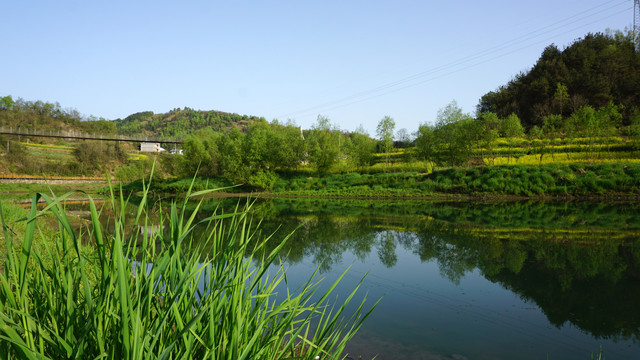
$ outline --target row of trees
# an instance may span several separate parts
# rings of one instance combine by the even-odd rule
[[[514,113],[502,118],[493,112],[483,112],[475,119],[458,107],[457,103],[453,101],[438,112],[436,124],[421,124],[416,134],[415,143],[419,155],[426,160],[445,166],[457,166],[470,163],[474,157],[479,157],[479,163],[484,163],[484,159],[493,160],[496,141],[500,138],[510,139],[523,138],[526,134],[519,117]],[[630,115],[629,126],[623,127],[622,106],[610,102],[604,106],[596,109],[588,105],[583,106],[565,118],[560,113],[543,116],[540,126],[535,125],[529,129],[528,135],[535,147],[534,151],[542,156],[545,152],[544,147],[552,140],[558,138],[583,138],[587,141],[586,152],[592,152],[601,145],[608,145],[612,138],[617,135],[629,136],[637,147],[640,147],[640,112],[636,111]],[[518,141],[508,141],[506,146],[513,147]],[[510,150],[507,156],[511,156]]]
[[[244,183],[261,188],[270,188],[276,180],[275,170],[283,171],[295,169],[304,164],[310,164],[321,173],[326,173],[340,161],[351,168],[372,165],[378,143],[370,137],[361,126],[353,133],[344,133],[326,117],[320,115],[310,130],[304,131],[293,122],[281,123],[277,121],[270,123],[258,121],[249,126],[245,133],[235,128],[226,133],[213,131],[211,128],[199,130],[185,140],[183,144],[184,156],[180,167],[184,176],[198,171],[202,176],[222,176],[235,183]],[[391,150],[393,146],[393,118],[385,117],[379,130],[382,142],[387,150]]]
[[[471,158],[475,150],[479,148],[485,150],[488,156],[493,157],[493,147],[496,139],[500,137],[515,137],[524,135],[524,129],[517,115],[512,114],[501,120],[495,113],[489,112],[484,113],[477,119],[473,119],[470,115],[463,112],[456,102],[452,102],[439,111],[434,125],[426,124],[421,124],[416,134],[415,143],[419,154],[427,160],[443,165],[455,166],[467,163]]]
[[[404,151],[405,161],[414,156],[441,166],[455,166],[484,163],[484,158],[492,162],[497,139],[502,138],[522,138],[526,133],[519,117],[513,113],[503,117],[493,112],[483,112],[475,118],[465,112],[453,101],[439,111],[434,124],[422,124],[412,137],[404,128],[394,134],[395,121],[387,115],[379,121],[376,131],[376,140],[372,139],[361,125],[352,133],[343,132],[325,116],[319,116],[311,129],[304,131],[293,122],[281,123],[277,121],[270,123],[261,118],[250,118],[243,132],[238,126],[229,130],[207,127],[193,132],[186,139],[184,145],[186,156],[177,161],[174,171],[188,177],[197,171],[204,176],[222,176],[235,183],[245,183],[262,188],[270,188],[276,179],[275,171],[287,171],[307,164],[325,174],[339,163],[342,170],[348,171],[372,165],[378,158],[374,153],[384,153],[384,163],[389,167],[394,149],[415,146],[415,151]],[[542,157],[549,142],[541,140],[563,137],[588,139],[587,150],[593,152],[619,132],[623,123],[622,106],[609,103],[597,109],[587,105],[565,117],[561,105],[557,113],[544,116],[540,124],[529,128],[531,150]],[[72,111],[62,109],[59,105],[40,102],[15,101],[9,96],[0,99],[0,122],[25,117],[30,120],[19,123],[26,127],[41,125],[53,126],[62,122],[103,133],[115,132],[113,122],[97,120],[93,121],[80,121]],[[116,151],[117,155],[80,144],[75,157],[83,170],[92,169],[97,171],[103,167],[98,164],[105,154],[121,162],[127,161],[121,149]],[[636,111],[630,115],[631,126],[623,128],[640,146],[640,112]],[[563,83],[557,83],[555,96],[559,104],[563,104],[570,95]],[[129,122],[145,121],[153,118],[153,112],[133,114]],[[516,140],[502,143],[514,147],[519,145]],[[175,109],[170,113],[174,115],[190,110]]]
[[[474,118],[465,112],[453,101],[439,111],[434,124],[422,124],[411,140],[404,130],[394,134],[395,124],[393,118],[386,116],[379,121],[376,132],[377,140],[372,139],[361,126],[352,133],[343,132],[325,116],[319,116],[311,129],[304,131],[292,122],[285,123],[260,121],[254,122],[244,133],[236,128],[225,133],[207,129],[199,130],[185,140],[184,145],[185,156],[180,167],[182,175],[190,175],[197,171],[203,176],[222,176],[235,183],[243,183],[260,188],[270,188],[276,180],[275,172],[295,169],[302,165],[312,165],[319,173],[327,173],[339,163],[344,170],[352,171],[359,167],[371,166],[375,161],[375,152],[384,153],[385,164],[390,165],[390,155],[398,145],[411,144],[416,150],[404,152],[440,166],[483,165],[486,158],[491,163],[495,156],[494,152],[498,139],[513,139],[503,143],[500,153],[505,154],[504,146],[508,147],[507,157],[514,156],[515,148],[521,146],[519,139],[529,136],[528,144],[534,144],[530,151],[544,155],[544,145],[559,137],[582,137],[588,140],[587,151],[591,151],[619,133],[622,123],[621,107],[610,103],[596,110],[587,104],[566,118],[559,114],[553,114],[543,117],[542,126],[535,125],[526,132],[519,117],[514,113],[502,118],[493,112],[485,112]],[[632,126],[625,129],[636,141],[640,132],[640,114],[632,115]]]
[[[378,143],[369,136],[362,126],[351,133],[343,132],[326,117],[320,115],[310,130],[303,130],[294,123],[267,122],[264,118],[213,111],[205,112],[188,108],[174,109],[166,114],[143,112],[133,114],[123,120],[109,121],[92,117],[84,118],[74,109],[64,109],[57,103],[38,101],[15,100],[10,96],[0,97],[0,126],[45,130],[72,129],[84,132],[103,134],[113,134],[117,133],[140,134],[160,132],[165,135],[187,134],[184,143],[185,156],[178,160],[172,160],[174,172],[190,176],[196,171],[205,176],[222,176],[236,183],[246,183],[259,187],[268,188],[275,180],[274,170],[294,169],[304,164],[310,164],[321,173],[328,172],[338,161],[350,167],[369,166],[375,161],[374,153],[378,151],[391,151],[394,145],[393,134],[395,124],[392,118],[388,116],[381,120],[378,132],[382,141]],[[122,148],[89,142],[78,144],[73,158],[83,173],[106,170],[111,167],[105,165],[113,161],[121,163],[127,160]],[[15,156],[6,157],[9,162],[23,163],[27,152],[16,144],[12,155],[22,155],[19,162]],[[2,147],[3,153],[9,153],[8,147]]]

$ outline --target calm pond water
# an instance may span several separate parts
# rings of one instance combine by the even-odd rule
[[[369,201],[293,200],[278,199],[259,202],[255,206],[256,216],[265,218],[261,226],[263,233],[276,233],[275,238],[280,239],[299,226],[285,249],[290,284],[301,284],[319,267],[328,285],[347,268],[351,267],[338,289],[344,298],[367,273],[360,294],[372,304],[379,298],[384,298],[347,349],[353,358],[410,359],[587,359],[601,350],[606,359],[640,359],[640,282],[638,265],[640,260],[640,207],[636,204],[608,204],[586,203],[557,204],[529,202],[497,204]]]
[[[315,199],[274,199],[256,201],[252,210],[256,219],[263,219],[259,230],[264,234],[275,234],[269,246],[275,247],[281,239],[295,230],[283,251],[290,289],[302,285],[318,267],[327,287],[350,266],[347,274],[337,289],[342,299],[365,277],[359,293],[360,299],[366,294],[369,306],[383,298],[347,349],[353,359],[447,359],[588,359],[602,350],[605,359],[640,359],[640,205],[635,203],[604,203],[582,202],[563,203],[517,202],[494,203]],[[216,201],[206,202],[203,214],[219,205]]]

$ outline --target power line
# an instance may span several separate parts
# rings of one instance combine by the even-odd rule
[[[591,14],[541,33],[532,37],[530,36],[543,30],[565,22],[566,20],[570,20],[580,15],[594,10],[613,1],[589,9],[560,21],[529,33],[515,38],[504,43],[461,58],[444,65],[439,66],[429,70],[409,76],[405,78],[368,90],[340,99],[309,108],[284,115],[285,116],[295,114],[306,114],[313,110],[324,109],[332,105],[331,109],[337,108],[334,105],[356,98],[364,96],[403,84],[414,80],[423,77],[461,65],[482,57],[490,55],[499,51],[516,45],[522,39],[528,40],[559,29],[588,18],[600,13]],[[612,9],[623,3],[618,2],[618,4],[603,10],[606,11]],[[358,100],[338,107],[362,101]],[[606,18],[619,14],[621,12],[605,17]],[[440,77],[440,76],[427,80],[430,81]],[[595,21],[600,21],[605,18],[600,18]],[[594,22],[582,26],[591,25]],[[549,41],[548,37],[543,41]],[[402,89],[407,88],[407,86],[400,88]],[[367,99],[379,96],[368,97]],[[625,8],[624,12],[629,10]],[[527,47],[521,47],[520,50]],[[576,30],[572,28],[570,31]],[[454,73],[450,72],[447,75]]]
[[[571,16],[514,38],[503,43],[422,72],[366,90],[332,101],[278,116],[278,118],[290,117],[294,115],[307,116],[319,110],[330,110],[350,105],[428,82],[487,62],[537,44],[543,41],[549,41],[559,34],[555,32],[570,25],[584,21],[596,16],[600,16],[596,20],[562,32],[562,34],[590,25],[629,10],[629,8],[604,16],[603,13],[614,9],[628,2],[616,0],[603,3],[575,14]],[[500,53],[525,42],[529,42],[549,33],[554,33],[554,35],[527,45],[504,53]],[[479,62],[474,61],[497,53],[501,54]],[[453,70],[440,75],[435,74],[452,69]],[[460,68],[459,67],[469,63],[474,64]],[[430,75],[435,75],[425,80],[424,78]],[[639,0],[633,0],[638,4]]]
[[[418,81],[410,83],[401,87],[397,87],[384,92],[372,95],[344,103],[345,99],[338,100],[334,106],[321,108],[326,111],[344,107],[375,98],[393,93],[412,87],[445,77],[474,67],[500,58],[541,43],[545,43],[553,39],[553,37],[549,37],[542,40],[539,40],[535,42],[504,53],[499,54],[490,58],[479,61],[463,67],[452,70],[451,71]],[[581,25],[571,29],[568,31],[573,31],[585,26],[593,24],[604,19],[618,15],[625,12],[628,12],[630,8],[628,8],[590,23]],[[453,66],[442,66],[443,71]],[[304,112],[302,116],[310,114],[309,112]]]

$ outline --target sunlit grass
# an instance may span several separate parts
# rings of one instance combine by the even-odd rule
[[[143,154],[128,153],[127,156],[128,156],[128,160],[133,161],[137,161],[148,160],[149,158],[147,155]]]
[[[494,157],[493,162],[488,158],[483,159],[485,164],[504,165],[534,165],[557,164],[595,163],[640,163],[640,158],[636,157],[633,152],[613,152],[609,153],[599,153],[596,155],[588,153],[546,153],[541,158],[540,154],[507,157],[504,156]]]
[[[264,249],[269,237],[258,239],[247,207],[231,213],[199,214],[200,202],[191,213],[186,213],[187,201],[214,191],[189,192],[182,202],[171,201],[168,212],[161,214],[157,228],[166,230],[152,233],[132,231],[138,227],[149,228],[149,187],[146,185],[134,220],[124,218],[128,200],[112,194],[109,203],[115,217],[106,228],[100,221],[101,211],[89,195],[91,226],[79,232],[72,227],[62,202],[75,193],[70,192],[60,196],[38,194],[34,196],[28,215],[21,220],[11,216],[18,209],[0,210],[6,249],[5,267],[0,276],[0,358],[181,359],[316,359],[340,359],[345,346],[371,311],[364,311],[364,299],[349,316],[345,307],[352,301],[359,286],[333,307],[327,303],[342,275],[324,293],[318,290],[319,280],[314,276],[299,289],[288,289],[286,275],[278,253],[287,239],[268,254]],[[59,230],[57,238],[45,237],[38,229],[43,217],[55,217]],[[208,229],[201,238],[194,235],[195,226],[203,226]],[[24,226],[24,235],[10,231],[13,225]],[[36,205],[39,199],[44,199],[48,205],[40,211]],[[283,294],[276,299],[277,290]]]
[[[366,167],[358,168],[354,171],[367,172],[381,172],[385,171],[402,172],[423,172],[428,173],[432,171],[434,165],[432,162],[422,161],[413,161],[409,162],[393,162],[387,165],[387,164],[382,162]]]
[[[610,137],[574,137],[550,138],[536,139],[532,140],[528,138],[519,137],[509,138],[498,138],[491,143],[495,147],[502,147],[511,148],[523,145],[529,146],[534,142],[543,142],[545,145],[554,146],[583,145],[594,144],[616,144],[627,143],[628,140],[619,136],[614,136]]]
[[[61,145],[43,144],[31,143],[21,142],[22,145],[30,147],[39,148],[51,149],[64,150],[72,151],[76,148],[73,146]]]
[[[75,159],[72,152],[66,152],[52,151],[45,149],[29,149],[30,154],[39,158],[48,160],[61,161],[71,160]]]
[[[413,153],[415,152],[415,148],[413,147],[409,147],[411,148],[396,148],[392,151],[387,154],[388,153],[374,153],[373,156],[377,158],[384,158],[388,155],[391,157],[395,157],[407,154]]]

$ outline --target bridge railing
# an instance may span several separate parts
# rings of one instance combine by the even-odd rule
[[[61,131],[63,130],[46,130],[18,127],[4,127],[4,126],[0,128],[0,134],[14,135],[19,136],[27,136],[61,138],[67,138],[91,140],[122,141],[129,142],[141,142],[164,143],[181,144],[183,141],[175,138],[166,138],[146,137],[140,136],[136,137],[119,135],[92,134],[74,130]]]

